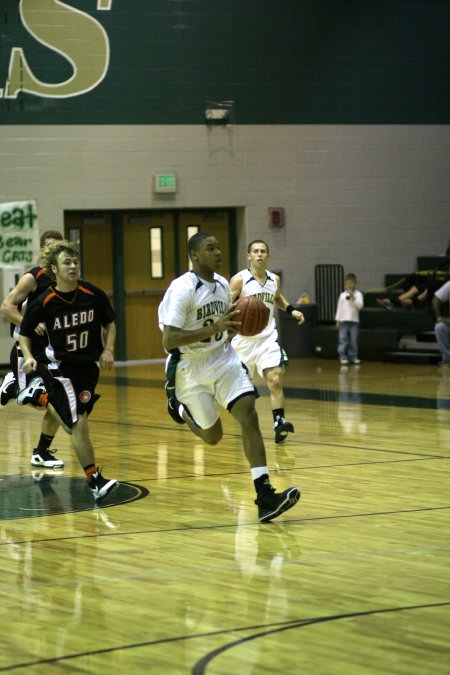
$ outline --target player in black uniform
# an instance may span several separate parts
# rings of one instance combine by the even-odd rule
[[[4,317],[11,322],[11,335],[15,340],[10,357],[11,371],[7,373],[0,388],[0,405],[5,405],[12,399],[16,398],[18,391],[24,388],[31,378],[25,374],[22,368],[23,358],[19,343],[19,330],[27,304],[36,298],[54,282],[45,272],[42,266],[38,264],[23,275],[2,302],[1,312]],[[36,448],[32,450],[31,466],[56,469],[64,467],[64,461],[57,459],[49,448],[60,425],[47,410],[42,420],[40,437]],[[45,360],[45,347],[47,342],[45,336],[45,326],[38,325],[33,336],[32,345],[33,353],[38,361]],[[55,241],[63,240],[62,234],[54,230],[48,230],[40,237],[40,246],[41,250],[47,245]]]
[[[105,479],[96,465],[93,447],[89,437],[88,418],[97,398],[95,390],[99,375],[97,360],[103,368],[111,368],[114,362],[115,314],[104,291],[89,283],[78,279],[80,270],[78,253],[65,241],[52,243],[42,251],[42,263],[46,271],[57,282],[28,306],[21,324],[19,339],[24,358],[23,370],[27,373],[38,372],[41,376],[33,379],[28,387],[19,393],[17,402],[22,405],[36,403],[45,389],[48,394],[48,409],[70,435],[79,461],[84,471],[95,499],[102,499],[118,484],[116,480]],[[32,338],[35,328],[41,323],[45,324],[48,343],[45,351],[48,363],[39,365],[32,351]]]

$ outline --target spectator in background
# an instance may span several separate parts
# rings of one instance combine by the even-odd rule
[[[337,350],[341,365],[346,365],[350,362],[358,366],[361,362],[358,356],[359,314],[364,304],[362,293],[356,289],[357,279],[353,273],[348,273],[344,279],[345,289],[340,295],[338,300],[335,319],[336,321],[336,327],[339,332],[338,348]]]
[[[432,306],[436,322],[434,330],[437,342],[443,359],[439,362],[439,366],[446,367],[450,365],[450,320],[448,316],[448,307],[444,317],[443,305],[450,302],[450,281],[448,281],[436,291],[432,300]]]
[[[411,309],[414,307],[427,307],[431,306],[432,300],[436,291],[445,281],[448,276],[443,272],[437,272],[433,275],[427,274],[414,273],[406,277],[404,283],[404,292],[394,299],[386,298],[377,298],[377,303],[386,309],[391,310],[397,305],[406,309]]]

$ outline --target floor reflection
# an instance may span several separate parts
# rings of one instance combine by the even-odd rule
[[[345,436],[361,435],[366,433],[367,427],[363,420],[362,405],[362,401],[359,383],[359,368],[342,366],[340,369],[338,377],[339,390],[338,405],[338,418],[341,429]]]
[[[83,477],[69,477],[64,475],[63,471],[57,471],[53,470],[34,470],[28,475],[0,476],[0,520],[8,520],[22,518],[30,518],[38,516],[89,510],[95,507],[104,508],[144,498],[149,494],[147,489],[131,483],[122,482],[116,490],[105,498],[101,503],[96,505],[86,481]]]

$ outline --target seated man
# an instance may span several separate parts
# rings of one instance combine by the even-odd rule
[[[406,276],[404,284],[404,291],[396,299],[384,298],[377,298],[377,303],[386,309],[392,310],[396,305],[405,309],[411,309],[414,307],[430,307],[435,293],[445,282],[449,275],[441,272],[433,275],[416,273]]]
[[[445,367],[450,365],[450,319],[448,316],[448,306],[446,312],[447,316],[444,316],[443,307],[444,303],[450,304],[450,281],[449,281],[436,291],[432,300],[432,306],[434,313],[436,322],[435,327],[435,334],[438,345],[441,352],[442,359],[438,366]]]

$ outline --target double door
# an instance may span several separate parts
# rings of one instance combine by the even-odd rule
[[[218,210],[169,210],[138,212],[69,212],[65,214],[65,235],[80,251],[82,277],[100,287],[107,292],[116,310],[118,334],[116,356],[118,360],[156,359],[164,357],[157,317],[158,307],[166,289],[174,278],[188,270],[190,265],[187,247],[188,238],[198,231],[207,231],[215,235],[222,245],[223,259],[221,274],[228,278],[236,268],[235,223],[233,210]]]

